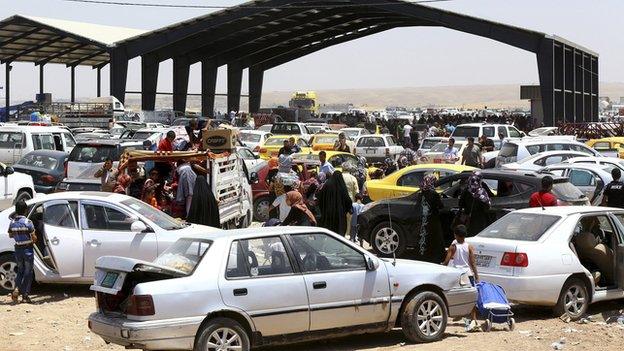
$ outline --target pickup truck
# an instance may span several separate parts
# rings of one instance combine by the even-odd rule
[[[290,122],[281,122],[273,124],[271,130],[271,134],[276,135],[301,136],[300,137],[307,141],[309,141],[313,133],[310,132],[307,127],[304,123]]]
[[[35,193],[33,181],[31,176],[27,174],[17,172],[10,166],[0,163],[0,210],[8,208],[20,200],[28,200],[34,197]]]

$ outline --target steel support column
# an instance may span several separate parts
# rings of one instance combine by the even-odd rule
[[[97,67],[96,71],[97,79],[96,86],[97,84],[96,91],[96,95],[97,97],[101,97],[101,68],[103,67],[99,66],[101,67]]]
[[[71,82],[70,101],[71,103],[75,103],[75,66],[73,66],[70,68]]]
[[[44,64],[43,64],[39,66],[39,94],[43,94],[44,92]]]
[[[227,97],[228,113],[231,111],[238,112],[240,108],[241,91],[242,81],[242,74],[243,70],[242,66],[240,62],[232,62],[227,64]]]
[[[215,60],[206,59],[201,61],[201,96],[202,116],[214,117],[215,98],[218,67]]]
[[[258,113],[260,109],[261,105],[261,99],[263,83],[263,79],[264,71],[261,67],[255,66],[251,66],[249,69],[249,113]]]
[[[128,59],[124,52],[119,49],[115,49],[110,54],[110,95],[115,97],[123,104],[125,101],[125,96],[127,77],[128,63]]]
[[[173,111],[186,112],[186,107],[188,88],[190,64],[187,58],[183,56],[173,57]]]
[[[142,110],[149,111],[154,111],[155,109],[157,87],[159,68],[159,62],[157,57],[148,54],[141,57],[141,92]]]
[[[5,65],[5,88],[4,86],[5,94],[5,112],[4,117],[2,121],[5,122],[9,120],[10,97],[10,72],[12,68],[11,66],[11,62],[6,62]]]
[[[542,121],[543,122],[545,126],[556,126],[555,115],[555,110],[554,75],[554,41],[551,39],[542,39],[537,55],[537,59],[543,110],[544,114],[544,120],[536,122],[538,127]]]

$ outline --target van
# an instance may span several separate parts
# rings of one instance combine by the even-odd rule
[[[496,159],[496,168],[500,167],[504,164],[518,161],[541,152],[565,150],[577,151],[588,154],[588,156],[601,156],[600,153],[582,143],[575,140],[573,136],[552,136],[550,137],[527,138],[506,140],[500,150]]]
[[[469,123],[467,124],[462,124],[457,126],[451,135],[456,141],[463,140],[469,137],[473,137],[476,142],[478,138],[484,135],[488,138],[494,140],[501,140],[501,138],[516,138],[523,137],[525,134],[513,126],[505,124],[474,123]]]
[[[74,138],[70,131],[65,128],[53,126],[22,126],[5,124],[0,131],[0,162],[6,164],[12,164],[17,162],[21,157],[34,150],[52,150],[63,151],[68,153],[72,151],[76,143]]]

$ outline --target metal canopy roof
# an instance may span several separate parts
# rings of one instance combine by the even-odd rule
[[[141,30],[100,25],[69,21],[19,15],[15,15],[0,22],[0,63],[19,61],[20,62],[33,62],[37,65],[48,63],[57,63],[69,66],[85,65],[92,66],[100,66],[106,64],[110,59],[109,51],[116,42],[147,32]]]

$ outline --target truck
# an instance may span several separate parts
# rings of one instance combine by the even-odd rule
[[[289,107],[294,109],[305,110],[309,111],[313,114],[318,115],[319,109],[316,92],[312,91],[308,91],[302,92],[303,91],[298,91],[293,94],[289,103]]]

